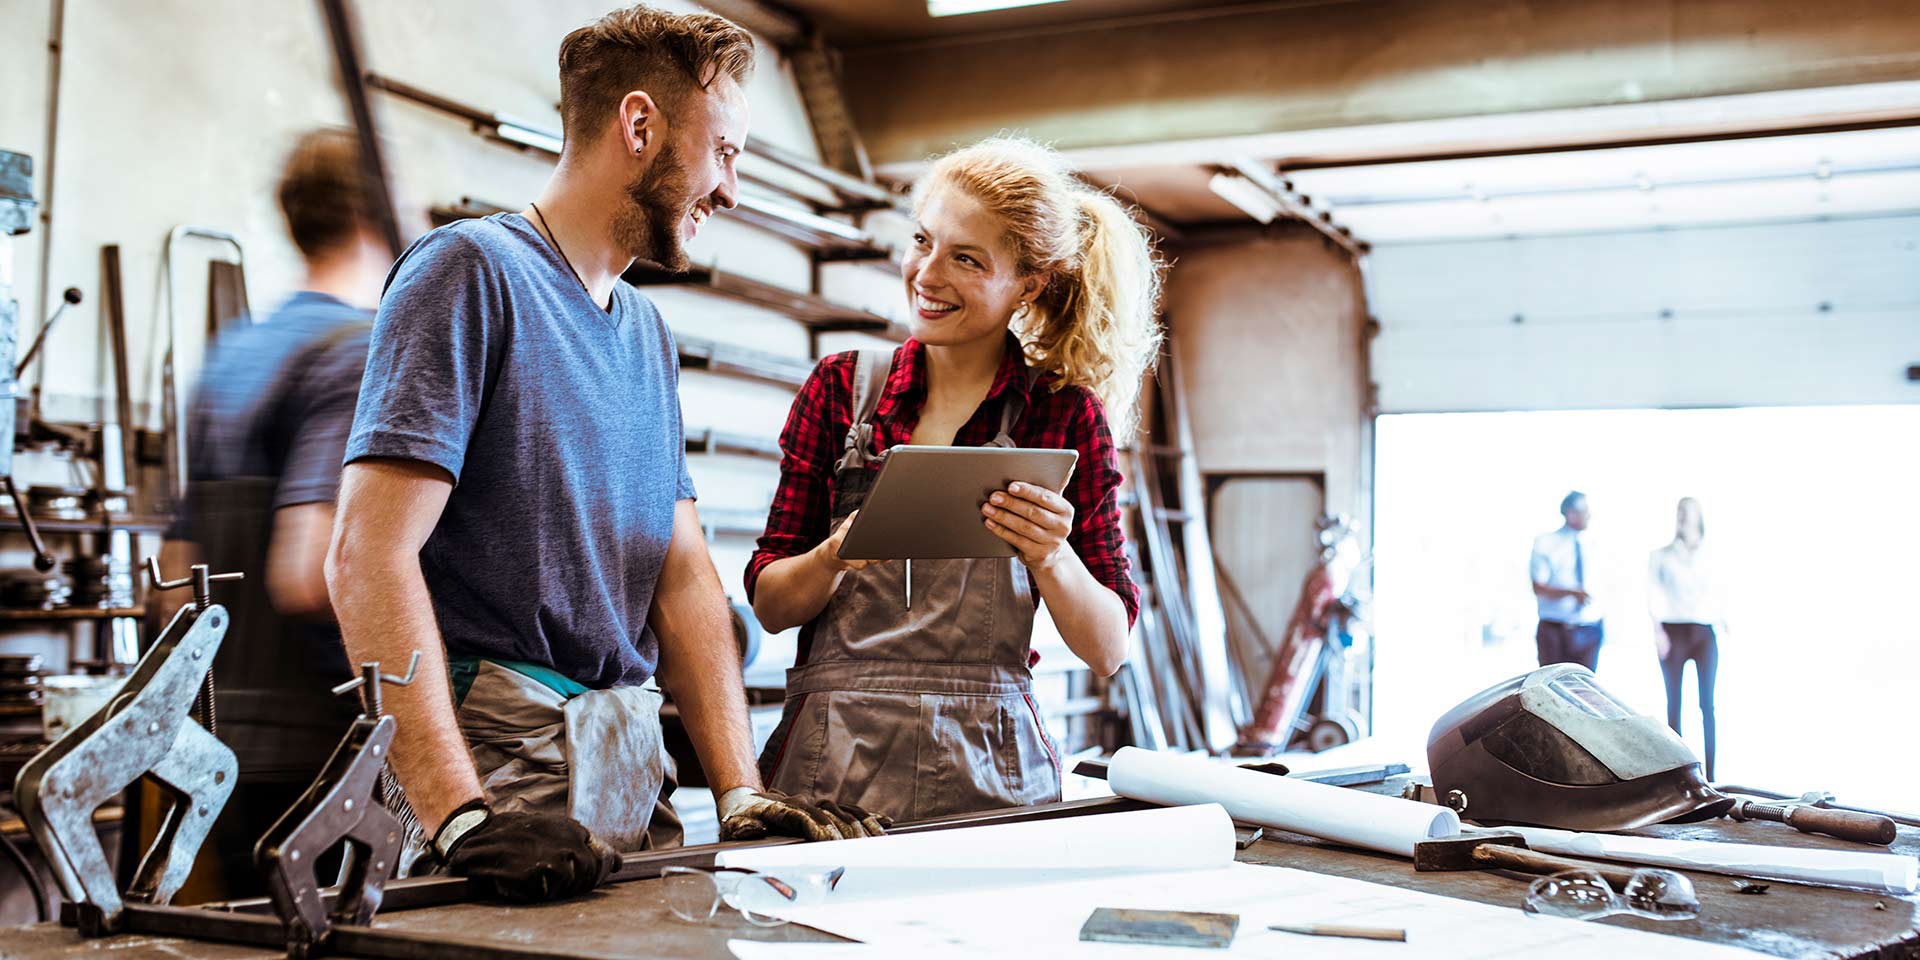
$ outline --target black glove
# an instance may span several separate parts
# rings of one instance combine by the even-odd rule
[[[470,878],[495,897],[525,903],[564,899],[588,892],[603,882],[620,862],[620,855],[576,820],[564,816],[521,812],[497,813],[486,811],[484,820],[454,837],[442,855],[449,873]],[[442,834],[461,817],[459,811],[442,828]]]
[[[804,800],[773,790],[757,791],[742,787],[729,791],[720,800],[720,839],[725,840],[747,840],[773,835],[790,836],[812,841],[844,839],[883,835],[886,828],[893,825],[891,818],[868,812],[854,805],[825,800]]]

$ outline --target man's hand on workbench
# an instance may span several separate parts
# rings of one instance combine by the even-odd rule
[[[620,861],[620,855],[577,821],[565,816],[524,812],[488,813],[483,821],[454,838],[443,854],[449,874],[471,878],[499,898],[519,902],[538,902],[562,899],[588,892],[604,881]]]
[[[755,839],[771,835],[790,836],[812,841],[845,839],[883,835],[892,822],[890,818],[868,812],[856,806],[824,800],[808,801],[771,790],[757,791],[749,787],[738,787],[723,794],[717,803],[720,822],[720,839],[725,840]]]

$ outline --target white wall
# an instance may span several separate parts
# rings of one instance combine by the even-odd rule
[[[1897,217],[1662,231],[1385,246],[1372,255],[1372,307],[1383,328],[1372,349],[1382,412],[1624,408],[1776,404],[1855,404],[1920,402],[1920,385],[1904,380],[1908,364],[1920,361],[1920,217]]]
[[[67,0],[54,191],[47,196],[44,170],[36,169],[36,190],[52,214],[50,289],[78,286],[88,299],[47,341],[46,415],[57,420],[111,417],[111,363],[99,297],[100,245],[121,244],[136,416],[156,427],[164,316],[158,291],[162,248],[169,229],[190,222],[236,233],[245,245],[250,296],[256,311],[270,310],[300,281],[300,266],[272,196],[285,152],[299,134],[315,126],[348,124],[324,21],[314,0]],[[564,34],[619,5],[623,0],[363,0],[355,4],[366,68],[465,103],[558,130],[556,52]],[[427,229],[426,209],[467,196],[514,209],[538,192],[551,169],[549,161],[481,139],[458,120],[375,91],[371,94],[407,239]],[[46,158],[47,56],[52,0],[0,0],[0,146]],[[688,291],[657,289],[655,298],[676,332],[797,357],[808,355],[804,329],[783,317]],[[682,379],[687,426],[774,436],[792,398],[786,390],[694,371]],[[808,256],[783,240],[723,216],[710,224],[690,251],[697,261],[803,291],[812,280]],[[753,138],[808,156],[818,155],[787,65],[765,44],[749,93]],[[705,506],[764,511],[778,474],[772,462],[710,455],[691,466]],[[208,249],[198,247],[179,265],[182,390],[192,383],[202,358]],[[896,313],[903,308],[897,280],[868,266],[833,266],[834,293],[854,305]],[[14,245],[23,342],[36,331],[37,279],[46,231],[35,231]],[[737,596],[751,541],[726,537],[713,545],[723,582]],[[65,478],[64,466],[23,460],[27,482]],[[659,6],[686,11],[700,9],[686,0],[660,0]]]

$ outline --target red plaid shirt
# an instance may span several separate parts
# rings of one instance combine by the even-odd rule
[[[1102,403],[1085,387],[1051,388],[1055,375],[1036,377],[1024,415],[1010,427],[1011,437],[1019,447],[1078,450],[1078,462],[1064,494],[1076,511],[1069,543],[1093,577],[1120,596],[1132,624],[1140,602],[1126,559],[1116,492],[1122,480]],[[857,354],[848,351],[821,360],[796,397],[780,439],[782,451],[781,476],[764,532],[745,571],[745,585],[750,601],[760,574],[773,561],[805,553],[829,537],[833,478],[853,416],[853,379]],[[924,346],[911,338],[895,351],[893,366],[874,415],[874,453],[909,442],[928,390]],[[1006,394],[1023,383],[1020,347],[1009,337],[1007,355],[983,402],[956,434],[954,446],[982,446],[996,438]]]

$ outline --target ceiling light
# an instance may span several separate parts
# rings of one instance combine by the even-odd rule
[[[927,0],[928,14],[932,17],[944,17],[978,13],[997,10],[1064,2],[1064,0]]]
[[[551,153],[557,156],[561,153],[563,144],[561,138],[552,134],[502,118],[494,132],[496,136],[503,140]]]
[[[1214,174],[1209,182],[1210,189],[1218,196],[1241,210],[1260,223],[1269,224],[1282,213],[1280,201],[1265,189],[1246,177],[1236,173],[1222,171]]]

